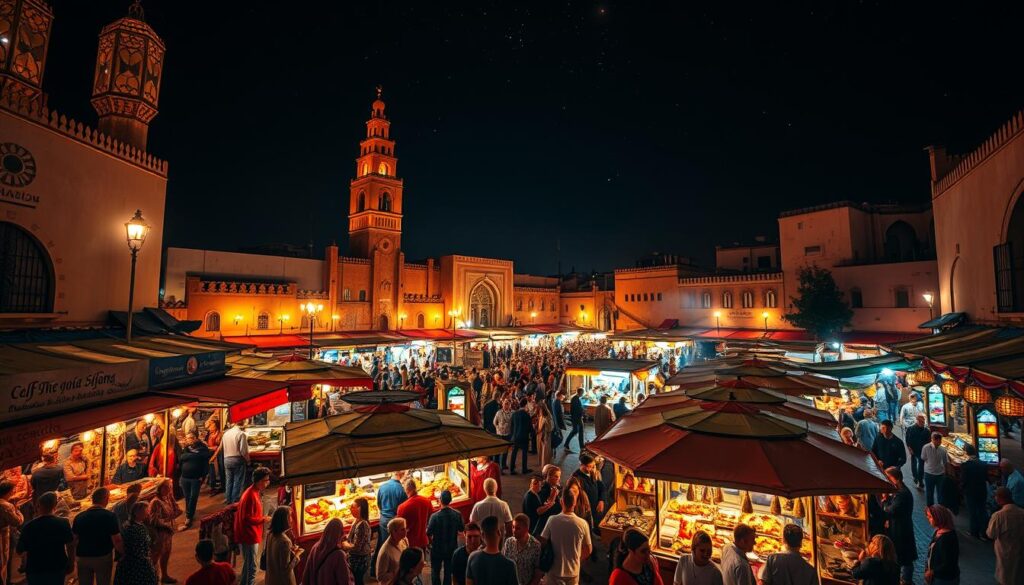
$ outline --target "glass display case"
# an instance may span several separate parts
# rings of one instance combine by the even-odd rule
[[[445,403],[444,408],[461,416],[467,419],[466,398],[466,394],[464,389],[459,386],[454,386],[446,390]]]
[[[836,495],[838,496],[815,496],[814,501],[814,511],[819,573],[824,583],[834,582],[841,583],[857,583],[850,571],[857,562],[860,554],[867,546],[869,538],[867,528],[867,504],[865,496]]]
[[[356,499],[360,497],[366,498],[369,506],[371,524],[379,521],[380,514],[376,501],[377,488],[393,476],[389,473],[301,485],[296,488],[294,503],[301,536],[322,532],[328,521],[333,518],[339,518],[347,525],[351,525],[353,521],[350,509]],[[453,495],[453,505],[469,500],[469,462],[465,460],[410,470],[410,476],[416,480],[419,487],[419,494],[430,499],[435,510],[440,508],[439,498],[442,491],[447,490]]]
[[[284,432],[283,425],[281,426],[249,426],[244,429],[246,436],[250,455],[258,453],[271,452],[280,452],[281,448],[281,443]]]
[[[979,460],[990,465],[998,465],[1000,458],[998,417],[995,412],[988,407],[976,408],[974,415],[976,442]]]
[[[601,522],[602,538],[609,542],[628,528],[635,528],[648,535],[652,533],[656,521],[657,505],[657,497],[654,480],[635,477],[631,471],[615,463],[615,502]]]
[[[925,403],[929,425],[945,427],[948,426],[947,418],[946,397],[942,394],[940,386],[936,384],[932,384],[926,388],[924,393]]]

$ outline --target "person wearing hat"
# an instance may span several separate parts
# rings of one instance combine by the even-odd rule
[[[452,560],[454,552],[459,547],[458,540],[459,534],[465,531],[465,527],[462,516],[459,512],[451,508],[452,494],[447,490],[443,490],[439,497],[441,508],[432,514],[428,520],[426,532],[430,542],[430,560],[432,584],[443,583],[447,585],[452,582]]]

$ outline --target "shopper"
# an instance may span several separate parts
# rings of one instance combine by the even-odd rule
[[[629,528],[624,533],[615,552],[615,566],[610,575],[609,585],[662,585],[663,581],[655,561],[652,556],[648,537],[634,528]]]
[[[1024,507],[1024,476],[1009,459],[1004,458],[1000,460],[999,466],[1004,485],[1010,492],[1014,503],[1019,507]]]
[[[587,502],[590,506],[593,519],[593,525],[598,526],[602,518],[604,510],[605,489],[604,485],[600,480],[595,478],[595,462],[593,456],[587,453],[581,453],[579,457],[579,468],[573,473],[572,478],[579,482],[581,488],[587,496]]]
[[[219,562],[214,560],[215,545],[211,539],[202,539],[197,542],[195,549],[195,558],[201,567],[186,579],[185,585],[234,585],[237,579],[232,566],[226,562]]]
[[[133,483],[127,487],[125,491],[126,495],[125,499],[113,505],[112,511],[117,518],[119,528],[122,527],[131,520],[131,512],[133,505],[139,500],[142,486],[138,483]]]
[[[859,556],[858,561],[851,570],[852,577],[861,580],[861,585],[899,585],[900,579],[900,568],[897,562],[895,548],[892,541],[887,536],[880,534],[873,536],[866,549],[862,550]]]
[[[999,487],[995,493],[995,502],[1001,508],[992,515],[985,534],[993,540],[996,559],[996,580],[999,585],[1018,585],[1024,582],[1024,511],[1013,502],[1011,493],[1006,487]]]
[[[910,456],[912,476],[915,484],[919,489],[924,489],[924,479],[923,462],[921,459],[921,451],[924,446],[930,442],[931,432],[926,423],[926,416],[923,414],[917,414],[915,423],[905,430],[906,447]]]
[[[527,468],[527,463],[531,432],[533,425],[531,417],[527,410],[528,399],[522,398],[519,402],[519,408],[512,413],[510,428],[510,439],[512,443],[512,449],[509,464],[510,474],[515,475],[517,454],[522,453],[521,471],[524,475],[532,470]]]
[[[616,420],[620,419],[631,411],[626,402],[627,397],[623,394],[618,400],[614,406],[613,404],[613,412]]]
[[[239,502],[245,478],[245,474],[249,461],[249,454],[247,436],[244,431],[244,422],[238,422],[226,431],[221,438],[221,449],[224,457],[225,477],[225,505]]]
[[[607,395],[601,395],[598,405],[595,407],[593,416],[594,420],[595,436],[599,437],[609,428],[610,428],[616,419],[614,413],[607,403],[608,401]]]
[[[576,505],[576,496],[574,491],[567,489],[561,492],[561,513],[548,519],[541,532],[541,543],[550,542],[554,553],[554,562],[547,574],[547,581],[553,585],[575,585],[580,577],[582,560],[589,557],[592,551],[590,528],[587,522],[575,515],[573,511]]]
[[[184,496],[186,508],[185,512],[186,520],[183,526],[183,530],[187,530],[192,526],[194,519],[203,478],[209,474],[209,460],[211,456],[209,449],[205,443],[199,440],[195,432],[185,434],[185,445],[178,459],[181,469],[180,483]]]
[[[392,585],[423,585],[420,576],[425,564],[423,551],[415,546],[407,549],[403,550],[399,558],[395,578],[389,583]],[[382,584],[386,582],[381,581]]]
[[[168,575],[168,569],[169,561],[172,550],[172,543],[174,535],[177,529],[176,519],[183,513],[174,497],[172,479],[163,479],[157,488],[156,495],[150,504],[149,520],[151,543],[151,559],[155,567],[158,567],[161,578],[161,583],[176,583],[177,581]]]
[[[0,480],[0,580],[5,580],[9,574],[11,554],[11,539],[12,531],[19,529],[24,521],[24,516],[10,500],[14,494],[16,486],[13,482],[6,480]]]
[[[472,552],[467,559],[466,581],[467,585],[517,585],[517,569],[516,564],[501,553],[501,546],[502,538],[499,518],[491,515],[482,520],[481,531],[483,542],[483,549]]]
[[[501,469],[500,465],[484,455],[476,458],[471,466],[470,493],[470,499],[473,504],[487,497],[483,489],[483,482],[488,478],[493,478],[497,483],[497,496],[502,497],[501,484]]]
[[[507,441],[511,441],[511,434],[512,430],[511,425],[513,414],[512,402],[509,398],[501,401],[501,408],[495,415],[493,423],[498,436]],[[500,465],[503,471],[509,471],[509,452],[506,450],[501,454]]]
[[[858,445],[863,449],[870,452],[872,448],[879,431],[878,425],[875,421],[875,415],[873,409],[867,408],[863,412],[863,419],[858,421],[854,429],[854,433],[857,438]]]
[[[988,520],[986,505],[988,494],[988,466],[979,460],[976,448],[968,443],[963,449],[969,458],[961,464],[960,473],[960,485],[969,518],[969,532],[972,537],[981,539],[985,537],[984,533]]]
[[[403,553],[409,546],[407,537],[405,518],[397,517],[389,521],[388,536],[379,550],[375,565],[377,582],[383,584],[393,582],[398,574]]]
[[[411,477],[405,480],[404,485],[406,500],[400,504],[397,510],[397,516],[406,519],[407,535],[409,546],[424,549],[428,548],[429,540],[427,534],[427,524],[433,509],[431,501],[418,493],[418,487],[415,479]]]
[[[926,515],[929,522],[935,531],[929,546],[925,572],[925,581],[930,585],[958,585],[960,573],[959,566],[959,544],[952,513],[942,505],[934,504],[926,507]]]
[[[891,381],[885,380],[880,380],[876,383],[876,399],[886,407],[886,418],[891,421],[896,421],[900,413],[899,405],[901,397],[899,388]],[[877,390],[879,389],[883,391],[880,394]],[[915,396],[912,392],[910,396]],[[912,425],[913,420],[909,421]]]
[[[536,434],[537,436],[537,447],[539,458],[539,462],[541,467],[550,463],[553,457],[552,440],[552,434],[554,430],[554,425],[553,418],[548,406],[547,401],[541,400],[537,402]]]
[[[234,523],[234,538],[241,548],[243,560],[239,585],[255,585],[260,543],[262,542],[264,527],[266,523],[270,521],[270,517],[263,515],[262,494],[270,482],[270,470],[265,467],[258,467],[253,471],[251,484],[242,495],[235,514]]]
[[[206,421],[205,426],[207,433],[205,438],[205,442],[211,453],[208,469],[209,473],[207,485],[211,496],[221,491],[224,491],[225,477],[225,472],[223,452],[221,447],[222,435],[218,417],[214,416]]]
[[[540,498],[540,491],[544,481],[543,475],[536,473],[531,475],[529,487],[523,498],[522,511],[530,520],[530,530],[531,534],[536,533],[540,515],[538,511],[544,503]]]
[[[902,468],[906,461],[907,455],[906,449],[904,443],[893,432],[893,423],[889,420],[884,420],[880,423],[881,433],[876,438],[871,452],[878,458],[884,468],[893,467]]]
[[[923,406],[915,392],[911,392],[908,398],[908,402],[903,405],[899,412],[899,418],[890,420],[898,420],[900,424],[903,428],[904,432],[916,423],[917,416],[925,414]]]
[[[294,570],[299,561],[300,548],[294,545],[286,533],[290,528],[289,522],[290,512],[289,507],[279,506],[272,515],[265,545],[265,558],[266,562],[265,577],[264,585],[296,585]]]
[[[118,562],[115,572],[114,585],[157,585],[158,578],[154,566],[151,561],[150,542],[148,527],[150,506],[147,502],[138,501],[131,507],[129,522],[122,527],[121,531],[124,554]]]
[[[344,525],[340,518],[332,518],[326,525],[320,538],[312,547],[307,557],[305,568],[300,582],[304,585],[350,585],[355,580],[351,579],[347,556],[344,549]],[[268,550],[270,546],[268,537]]]
[[[921,458],[923,465],[926,505],[930,506],[936,503],[936,497],[942,488],[948,459],[946,448],[941,445],[942,435],[934,431],[931,435],[929,444],[924,445],[921,450]]]
[[[510,509],[507,503],[496,496],[497,483],[492,479],[488,478],[485,482],[484,489],[487,495],[485,499],[475,504],[472,509],[469,517],[470,521],[482,526],[483,519],[489,516],[493,516],[497,517],[500,523],[504,534],[511,534],[511,529],[512,517]]]
[[[378,526],[378,538],[371,565],[371,573],[379,578],[375,571],[379,556],[379,552],[389,535],[388,528],[390,521],[397,516],[399,505],[404,502],[407,496],[402,483],[406,475],[406,471],[399,471],[394,473],[392,477],[377,489],[376,498],[380,516]]]
[[[465,544],[457,549],[453,554],[452,559],[452,574],[454,585],[465,585],[466,581],[466,573],[469,554],[481,548],[482,540],[480,527],[476,523],[470,522],[465,526]]]
[[[430,541],[430,554],[431,576],[432,585],[450,585],[452,574],[452,556],[458,547],[458,536],[465,528],[461,513],[451,508],[452,494],[447,490],[443,490],[439,497],[441,508],[430,516],[427,524],[426,533]]]
[[[784,551],[769,555],[765,563],[761,568],[759,578],[762,585],[817,585],[819,581],[817,571],[800,555],[800,550],[803,540],[803,530],[797,524],[786,524],[783,530]]]
[[[501,550],[502,554],[514,563],[518,585],[535,585],[540,582],[543,575],[539,568],[540,551],[541,551],[540,543],[530,532],[530,518],[525,514],[516,514],[513,520],[512,535],[504,540]]]
[[[570,420],[572,428],[564,443],[564,449],[566,453],[573,453],[570,444],[573,437],[577,437],[580,452],[583,451],[585,439],[584,434],[584,408],[582,402],[583,387],[579,387],[576,391],[570,403]]]
[[[74,556],[72,545],[74,538],[70,525],[66,519],[55,517],[54,512],[59,499],[55,492],[49,491],[36,497],[36,516],[23,526],[17,546],[17,553],[26,555],[24,569],[29,585],[63,585],[66,575],[71,573],[74,568]]]
[[[115,514],[107,509],[110,497],[108,488],[100,487],[93,491],[91,498],[92,506],[76,515],[72,524],[72,531],[75,536],[75,549],[78,580],[81,585],[110,585],[113,574],[114,563],[113,550],[123,553],[119,523]]]
[[[561,469],[554,465],[549,465],[542,471],[545,480],[538,494],[539,499],[542,503],[537,509],[538,520],[534,535],[539,536],[549,518],[561,513],[560,493],[561,489],[560,485]]]
[[[721,571],[711,560],[713,547],[711,538],[705,531],[697,530],[691,540],[691,553],[679,555],[674,573],[673,585],[723,585],[724,581]]]
[[[725,585],[756,585],[754,574],[747,555],[753,552],[756,538],[756,531],[747,524],[740,523],[733,529],[733,542],[723,548],[721,561],[723,578]]]
[[[903,582],[911,583],[913,578],[914,562],[918,557],[914,533],[913,514],[913,497],[903,480],[902,470],[894,467],[886,468],[885,473],[896,488],[896,492],[881,496],[881,507],[885,515],[887,524],[886,531],[894,546],[898,564],[901,572],[900,577]]]
[[[363,585],[370,566],[370,560],[373,551],[371,545],[371,528],[369,524],[369,504],[367,498],[359,497],[353,501],[350,511],[353,517],[353,523],[342,546],[348,554],[348,563],[353,579],[354,585]]]

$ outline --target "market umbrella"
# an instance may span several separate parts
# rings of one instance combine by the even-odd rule
[[[481,455],[488,456],[503,452],[511,445],[454,413],[410,408],[404,403],[419,397],[415,393],[367,391],[350,393],[344,398],[357,407],[352,412],[308,421],[287,424],[285,428],[285,445],[282,451],[284,480],[291,485],[357,477],[455,461]]]
[[[589,449],[634,471],[637,475],[657,479],[751,490],[791,498],[804,496],[891,492],[893,487],[869,453],[818,434],[787,418],[761,411],[755,406],[732,401],[707,402],[659,412],[639,410],[623,417],[597,440],[587,445]]]
[[[233,368],[228,372],[229,376],[288,383],[291,392],[290,399],[294,401],[308,399],[311,395],[311,385],[324,384],[339,387],[357,387],[372,388],[372,381],[368,374],[359,367],[347,367],[316,360],[312,360],[296,355],[290,355],[282,357],[262,357],[248,355],[228,358],[227,363]]]

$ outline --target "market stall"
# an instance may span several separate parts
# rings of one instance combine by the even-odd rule
[[[654,378],[658,376],[659,364],[653,361],[640,360],[598,359],[581,362],[566,368],[567,386],[570,390],[570,398],[575,388],[583,388],[584,392],[582,399],[588,414],[592,414],[593,409],[598,403],[601,396],[607,396],[609,406],[617,403],[624,395],[627,405],[632,408],[639,402],[638,398],[639,394],[649,395],[648,382],[654,384]]]
[[[480,413],[473,394],[471,383],[467,380],[435,380],[435,388],[438,410],[453,412],[475,424],[479,424]]]
[[[867,516],[867,495],[894,490],[870,455],[810,429],[810,425],[763,410],[763,406],[730,401],[700,402],[669,409],[646,406],[622,418],[588,448],[616,463],[617,500],[600,528],[616,532],[632,525],[646,530],[663,573],[669,575],[679,554],[688,551],[694,531],[704,530],[713,538],[713,557],[719,559],[723,548],[732,541],[732,530],[740,521],[751,525],[758,534],[750,562],[756,571],[769,554],[782,550],[781,534],[785,524],[794,523],[805,529],[805,541],[800,553],[817,569],[823,583],[855,583],[848,570],[868,541]]]
[[[508,443],[490,434],[455,413],[411,408],[406,405],[418,396],[409,392],[363,392],[350,394],[347,399],[356,405],[354,412],[286,425],[282,458],[285,484],[293,486],[293,502],[297,523],[296,534],[300,543],[315,539],[330,519],[336,517],[351,524],[350,506],[357,497],[364,497],[370,502],[370,520],[373,525],[380,519],[376,504],[376,489],[397,471],[407,471],[417,480],[421,495],[428,497],[437,509],[439,493],[447,488],[453,495],[452,507],[467,515],[471,506],[469,458],[477,456],[498,454],[507,449]]]

